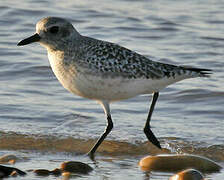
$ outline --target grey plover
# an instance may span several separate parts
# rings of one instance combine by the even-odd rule
[[[38,42],[47,49],[49,61],[52,69],[57,78],[64,87],[65,88],[72,93],[82,97],[98,101],[103,107],[107,120],[107,126],[104,132],[93,147],[88,154],[93,158],[96,150],[113,128],[113,124],[110,112],[110,102],[131,98],[141,94],[153,94],[151,104],[146,122],[144,127],[144,131],[149,141],[159,148],[161,148],[160,144],[150,128],[150,120],[160,91],[169,85],[187,78],[200,77],[208,77],[210,69],[203,69],[179,66],[152,61],[148,58],[126,48],[110,42],[99,40],[89,37],[84,36],[77,32],[71,23],[64,19],[56,17],[48,17],[40,20],[36,25],[36,32],[34,35],[19,42],[18,46],[26,45],[34,42]]]

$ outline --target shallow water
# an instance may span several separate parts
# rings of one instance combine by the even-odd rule
[[[53,4],[50,0],[36,1],[17,0],[19,1],[0,1],[0,8],[0,54],[0,134],[0,155],[7,153],[13,153],[21,157],[28,157],[28,160],[19,162],[15,166],[25,170],[39,168],[56,168],[61,162],[73,159],[92,164],[89,159],[83,156],[103,131],[106,123],[102,108],[95,102],[68,93],[59,83],[52,72],[47,59],[46,50],[37,44],[21,47],[16,46],[18,41],[33,34],[35,30],[35,23],[44,16],[58,16],[68,18],[81,34],[96,38],[114,42],[143,54],[148,57],[154,57],[161,62],[193,66],[212,69],[214,72],[211,78],[199,78],[186,80],[172,85],[165,89],[161,93],[153,115],[152,126],[154,132],[160,140],[162,145],[168,152],[177,153],[190,153],[202,155],[210,158],[224,165],[224,134],[223,112],[224,96],[223,86],[224,82],[223,66],[224,48],[224,4],[217,0],[213,1],[153,1],[149,2],[144,0],[138,1],[129,0],[103,1],[59,1]],[[153,172],[149,175],[141,171],[137,164],[142,156],[160,153],[148,144],[142,130],[147,116],[150,95],[146,95],[115,103],[111,106],[114,123],[113,132],[109,135],[105,144],[97,154],[98,165],[91,174],[79,177],[85,179],[118,179],[122,178],[131,179],[166,179],[173,174],[158,172]],[[206,175],[207,179],[224,179],[224,170],[219,173]],[[31,175],[23,179],[41,179]],[[47,179],[57,179],[51,176]],[[30,141],[24,142],[29,137]],[[44,141],[46,146],[41,146]],[[128,151],[124,148],[128,146]]]

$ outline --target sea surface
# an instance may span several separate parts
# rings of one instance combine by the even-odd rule
[[[39,168],[53,169],[59,166],[62,161],[75,160],[87,163],[93,167],[94,171],[87,175],[77,175],[70,179],[121,179],[125,180],[134,179],[166,180],[174,173],[154,172],[148,173],[141,171],[137,162],[143,157],[150,154],[156,154],[160,152],[147,142],[143,129],[150,103],[151,95],[144,95],[120,102],[113,103],[111,106],[114,128],[96,154],[97,166],[85,155],[103,131],[106,125],[105,117],[101,106],[95,102],[69,93],[60,84],[54,75],[48,61],[46,50],[37,43],[21,47],[16,46],[19,41],[35,33],[35,24],[42,18],[48,16],[56,16],[69,19],[78,31],[83,35],[119,44],[155,60],[166,63],[212,69],[213,73],[210,78],[197,78],[185,80],[172,85],[161,91],[152,119],[152,129],[161,142],[162,147],[171,153],[184,153],[201,155],[209,158],[224,166],[224,49],[224,2],[217,0],[190,0],[186,1],[169,0],[165,1],[161,0],[98,0],[94,1],[80,0],[67,1],[33,0],[22,0],[12,1],[0,0],[0,7],[0,156],[6,154],[14,154],[22,160],[13,166],[25,170]],[[207,179],[224,180],[224,170],[218,173],[206,174]],[[41,179],[33,174],[29,174],[21,179]],[[59,177],[50,176],[42,179],[59,179]]]

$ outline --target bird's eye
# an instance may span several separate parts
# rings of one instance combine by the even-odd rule
[[[57,26],[52,26],[49,31],[51,32],[49,33],[55,34],[59,31],[59,27]]]

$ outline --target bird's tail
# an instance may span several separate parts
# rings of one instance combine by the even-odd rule
[[[190,71],[191,74],[196,77],[210,77],[211,73],[212,75],[211,71],[213,70],[209,69],[200,68],[186,67],[181,67],[185,70]]]

